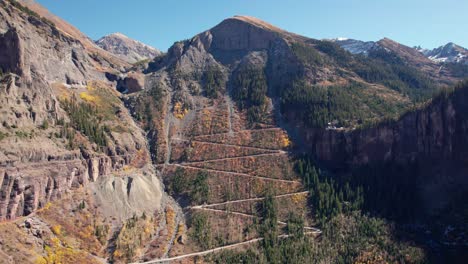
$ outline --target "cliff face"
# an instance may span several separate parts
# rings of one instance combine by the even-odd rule
[[[440,225],[448,225],[453,224],[453,218],[437,214],[447,211],[463,201],[468,189],[467,167],[468,141],[466,136],[468,132],[468,120],[466,103],[468,99],[468,86],[466,82],[460,85],[451,95],[442,95],[434,99],[421,109],[409,112],[396,121],[383,122],[373,127],[350,131],[346,131],[318,129],[298,129],[300,141],[305,151],[313,155],[321,166],[345,178],[349,175],[355,176],[357,181],[362,177],[366,177],[373,173],[377,181],[401,184],[402,179],[409,180],[411,184],[403,183],[414,194],[413,207],[419,220],[429,226],[434,225],[428,219],[445,219],[445,223],[436,222]],[[413,171],[409,172],[385,170],[385,168],[398,168]],[[367,187],[372,190],[373,184]],[[384,187],[381,191],[387,191]],[[459,213],[455,210],[454,215]],[[426,218],[420,216],[431,216]]]
[[[410,112],[404,115],[397,121],[385,122],[374,127],[355,130],[347,132],[336,130],[317,129],[313,130],[303,130],[304,137],[310,148],[319,160],[337,166],[357,166],[369,163],[387,161],[393,161],[400,162],[418,159],[439,160],[449,160],[466,161],[467,143],[466,136],[468,121],[466,117],[466,107],[464,103],[467,98],[467,87],[461,87],[448,97],[441,96],[433,100],[425,107],[419,110]]]
[[[0,101],[1,105],[0,126],[0,220],[11,219],[29,214],[45,206],[48,202],[60,199],[71,191],[123,170],[132,168],[134,175],[141,175],[147,170],[146,177],[154,178],[155,174],[151,167],[147,143],[143,132],[139,129],[118,97],[119,93],[115,90],[114,83],[107,82],[104,70],[112,66],[107,59],[95,53],[91,54],[80,40],[64,32],[49,20],[13,2],[3,0],[0,6],[0,65],[2,72],[0,79]],[[69,107],[79,107],[86,104],[93,109],[87,117],[98,123],[93,130],[103,129],[105,144],[96,143],[96,132],[82,125],[78,126],[80,117]],[[158,191],[155,195],[159,197],[153,205],[154,209],[159,208],[158,200],[162,197],[162,187],[155,185]],[[66,105],[71,100],[76,106]],[[132,174],[127,173],[124,177],[131,178]]]
[[[163,247],[170,245],[170,238],[158,235],[165,227],[165,210],[172,210],[171,220],[180,218],[176,203],[168,198],[153,166],[145,133],[138,126],[123,103],[118,88],[132,92],[140,90],[144,84],[144,77],[138,72],[131,73],[122,81],[127,63],[98,47],[76,29],[46,11],[33,1],[26,1],[30,9],[12,0],[0,1],[0,230],[0,256],[14,263],[60,262],[101,263],[103,258],[111,259],[116,263],[127,263],[144,254],[156,254],[153,248],[143,249],[143,244],[158,243]],[[130,217],[142,230],[127,230],[123,227]],[[130,249],[141,248],[141,255],[125,255]],[[136,220],[144,214],[144,220]],[[135,237],[127,241],[129,235]]]
[[[1,22],[0,23],[0,31],[2,34],[0,38],[0,44],[2,48],[0,57],[2,61],[3,72],[11,72],[21,76],[30,81],[34,79],[42,79],[49,82],[65,82],[69,84],[84,84],[86,80],[92,79],[99,80],[104,79],[104,74],[96,70],[98,63],[92,59],[78,40],[64,34],[55,27],[48,24],[47,20],[40,17],[20,12],[13,7],[3,3],[4,8],[0,9]]]

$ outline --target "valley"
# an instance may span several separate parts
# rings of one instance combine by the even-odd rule
[[[466,256],[468,215],[465,208],[468,190],[467,168],[468,140],[468,90],[465,49],[452,43],[430,51],[409,47],[387,38],[373,42],[345,39],[321,40],[295,34],[250,16],[233,16],[188,39],[175,42],[165,53],[119,33],[109,34],[95,41],[32,0],[0,1],[0,263],[420,263],[462,263]]]

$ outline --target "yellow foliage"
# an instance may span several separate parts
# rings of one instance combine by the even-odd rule
[[[287,135],[283,134],[282,134],[280,139],[281,145],[281,146],[285,148],[290,146],[291,144],[291,142]]]
[[[54,263],[52,264],[67,263],[99,263],[95,259],[91,258],[88,254],[79,250],[74,250],[76,249],[66,247],[62,247],[58,245],[54,245],[50,247],[48,246],[45,247],[46,256],[40,258],[36,260],[36,263],[41,264],[47,264]]]
[[[56,225],[51,228],[52,232],[56,235],[61,235],[62,232],[61,227],[60,225]]]
[[[175,232],[175,222],[176,214],[172,207],[168,206],[166,209],[166,221],[168,232],[167,241],[168,239],[168,242]]]
[[[183,119],[185,115],[189,112],[187,108],[184,108],[181,102],[176,102],[175,106],[174,104],[174,109],[173,113],[175,117],[179,119]]]
[[[179,223],[176,236],[176,240],[174,241],[178,241],[180,237],[184,234],[185,229],[183,224],[181,223]]]
[[[52,205],[52,204],[51,202],[47,202],[44,207],[43,207],[36,212],[41,212],[49,210]]]
[[[134,168],[132,166],[126,165],[123,167],[123,171],[126,172],[130,172],[134,170]]]
[[[202,119],[202,124],[205,129],[209,129],[211,126],[212,120],[213,118],[210,111],[208,109],[204,109],[202,113],[203,114]]]
[[[119,263],[124,262],[132,262],[136,256],[140,255],[141,251],[141,247],[144,247],[150,240],[153,236],[154,232],[157,227],[154,222],[153,218],[145,217],[133,217],[126,222],[123,226],[119,233],[115,242],[115,250],[112,256],[113,260]]]
[[[72,92],[62,83],[52,83],[51,86],[55,91],[55,92],[60,100],[62,101],[66,99],[70,99]]]
[[[57,237],[53,237],[50,239],[51,245],[52,247],[56,247],[60,246],[60,241]],[[45,248],[46,250],[51,247],[47,246]]]
[[[116,258],[121,258],[123,255],[123,253],[117,249],[117,250],[114,251],[113,256]]]
[[[172,231],[175,227],[175,215],[176,217],[175,211],[171,208],[173,207],[167,207],[166,210],[166,222],[169,230]]]
[[[88,102],[95,103],[96,103],[100,102],[100,98],[97,97],[92,95],[87,92],[81,92],[80,94],[80,98]]]
[[[41,256],[37,258],[34,263],[37,264],[48,264],[47,260],[43,257]]]
[[[306,200],[306,195],[308,194],[294,194],[292,197],[293,202],[296,204],[304,203]]]
[[[92,91],[96,90],[96,89],[93,84],[95,83],[89,82],[88,81],[86,89],[89,91]]]

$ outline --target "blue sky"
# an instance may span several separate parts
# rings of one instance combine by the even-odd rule
[[[316,0],[171,0],[36,0],[51,11],[77,27],[93,39],[115,32],[120,32],[130,37],[151,45],[164,51],[176,41],[189,38],[216,25],[224,19],[236,15],[247,15],[257,17],[286,30],[313,38],[323,38],[346,37],[364,40],[378,40],[384,37],[388,37],[409,46],[420,45],[427,48],[433,48],[451,41],[468,48],[468,0]]]

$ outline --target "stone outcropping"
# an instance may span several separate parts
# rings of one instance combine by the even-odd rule
[[[20,45],[21,45],[18,33],[16,29],[12,28],[7,30],[6,32],[0,35],[0,49],[2,52],[0,55],[0,65],[2,65],[2,72],[9,72],[21,75],[22,73],[21,69],[23,68],[23,61],[22,55],[24,51]]]

